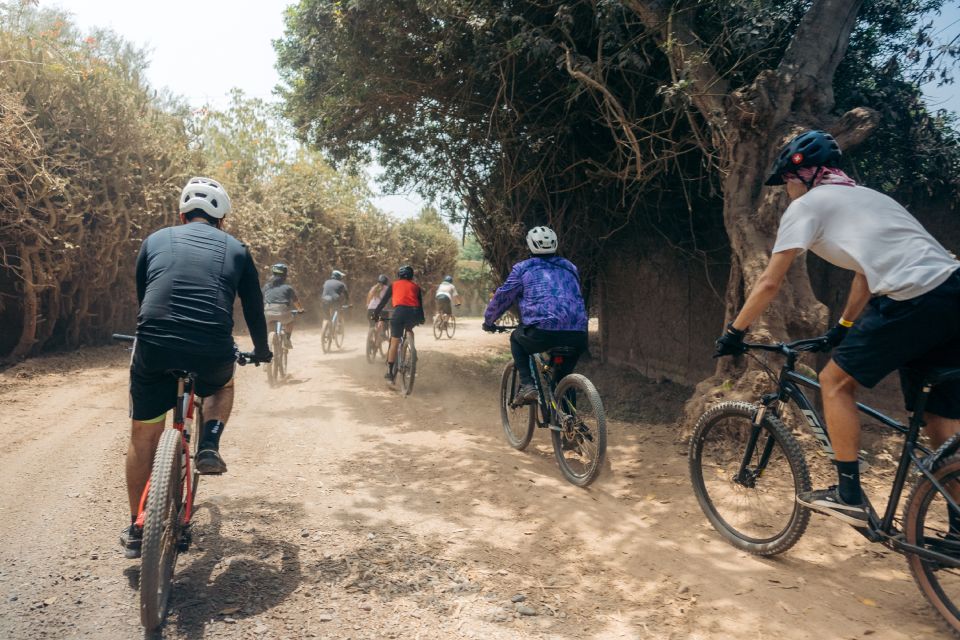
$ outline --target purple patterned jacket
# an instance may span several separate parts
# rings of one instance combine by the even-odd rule
[[[579,275],[576,266],[566,259],[558,257],[532,258],[517,263],[504,283],[496,292],[486,309],[484,319],[486,324],[494,324],[511,305],[519,299],[521,322],[525,325],[537,327],[542,330],[561,331],[587,331],[587,317],[585,304],[580,291]]]

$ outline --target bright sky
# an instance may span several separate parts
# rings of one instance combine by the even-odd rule
[[[61,7],[72,13],[81,28],[108,27],[135,43],[151,49],[148,75],[153,87],[167,87],[196,105],[226,106],[228,90],[238,86],[249,96],[271,100],[274,87],[279,83],[272,40],[283,36],[283,11],[294,0],[167,0],[163,1],[111,0],[40,0],[42,7]],[[403,217],[414,215],[424,202],[413,193],[379,196],[375,202],[380,208]],[[942,16],[932,16],[941,40],[960,34],[960,2],[947,2]],[[926,87],[931,106],[960,112],[960,85],[954,84],[940,88]],[[374,165],[370,172],[374,177],[383,171]],[[381,194],[379,187],[371,179],[371,188]]]
[[[40,7],[60,7],[71,13],[81,28],[108,27],[128,40],[150,49],[150,65],[147,72],[151,85],[158,88],[167,87],[196,106],[207,104],[217,108],[226,106],[228,91],[238,86],[250,97],[273,99],[273,90],[280,80],[274,65],[275,55],[271,40],[282,37],[284,29],[283,13],[292,0],[82,0],[40,0]],[[401,217],[408,217],[417,213],[425,202],[415,193],[388,195],[371,178],[370,187],[381,196],[374,199],[377,207]],[[375,165],[369,172],[374,177],[382,173],[382,169]]]

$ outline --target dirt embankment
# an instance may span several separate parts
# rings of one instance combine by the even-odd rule
[[[404,400],[382,381],[382,366],[367,365],[362,352],[362,328],[351,328],[344,352],[323,356],[315,331],[299,331],[290,360],[291,380],[279,389],[267,388],[264,373],[249,366],[239,373],[238,403],[223,440],[230,474],[201,483],[194,548],[180,560],[165,638],[686,638],[939,638],[945,635],[908,576],[902,557],[866,543],[842,525],[816,516],[803,542],[781,559],[756,559],[726,545],[704,520],[689,488],[684,449],[675,443],[673,419],[683,391],[649,383],[633,386],[633,396],[597,375],[601,393],[637,422],[611,421],[608,469],[588,491],[563,483],[542,432],[525,454],[510,450],[501,436],[496,403],[497,369],[507,356],[507,337],[481,334],[478,321],[464,320],[454,340],[437,342],[424,330],[419,331],[420,371],[413,396]],[[137,565],[122,558],[116,539],[126,518],[123,469],[126,436],[126,354],[119,346],[33,360],[0,373],[0,487],[0,638],[138,638]]]

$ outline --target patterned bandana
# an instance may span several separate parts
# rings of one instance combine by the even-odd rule
[[[812,184],[811,188],[824,184],[831,185],[856,186],[856,182],[842,171],[838,168],[828,167],[803,167],[794,172],[783,173],[784,180],[800,183],[808,186]]]

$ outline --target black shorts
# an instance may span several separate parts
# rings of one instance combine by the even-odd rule
[[[909,300],[897,301],[884,296],[873,298],[865,312],[835,351],[833,357],[835,363],[862,386],[872,388],[893,371],[899,370],[907,409],[913,411],[912,403],[918,392],[923,371],[932,367],[960,367],[960,270],[933,291]],[[936,386],[928,399],[927,411],[946,418],[960,419],[960,381],[953,381]]]
[[[452,315],[453,314],[451,302],[450,298],[446,296],[437,296],[436,299],[437,306],[440,311],[448,315]]]
[[[176,402],[177,378],[170,373],[173,368],[197,373],[196,394],[202,397],[211,395],[228,384],[234,376],[235,360],[212,359],[208,356],[175,351],[137,341],[131,361],[130,374],[130,417],[135,420],[151,420],[172,409]]]
[[[412,329],[417,325],[423,323],[424,319],[422,307],[399,306],[394,308],[392,316],[390,319],[391,333],[391,338],[401,338],[407,329]]]

